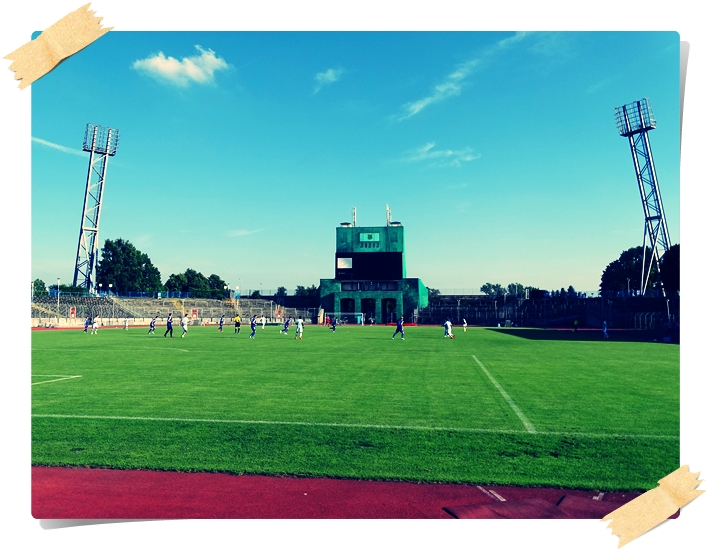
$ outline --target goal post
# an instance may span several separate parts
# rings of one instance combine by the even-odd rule
[[[347,313],[339,312],[325,312],[323,318],[323,324],[330,326],[335,318],[337,319],[339,325],[362,326],[369,323],[369,321],[362,312],[351,312]]]

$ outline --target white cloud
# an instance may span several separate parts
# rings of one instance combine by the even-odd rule
[[[536,34],[536,40],[531,49],[536,53],[561,62],[566,62],[575,56],[574,37],[576,33],[562,32],[545,32]]]
[[[441,82],[434,86],[430,94],[416,101],[406,103],[401,108],[401,113],[394,118],[400,122],[417,114],[427,107],[451,97],[458,96],[461,92],[463,84],[467,77],[485,61],[498,52],[507,48],[523,39],[529,33],[519,32],[512,36],[499,41],[485,51],[478,57],[460,64]]]
[[[67,147],[44,140],[36,137],[31,137],[32,141],[41,145],[60,151],[64,153],[82,156],[86,156],[86,153],[84,151]]]
[[[414,162],[431,161],[430,167],[460,166],[465,162],[476,160],[481,157],[481,154],[475,154],[471,148],[467,147],[460,150],[435,150],[435,142],[430,142],[419,148],[409,151],[403,160],[410,162]]]
[[[166,82],[181,87],[187,87],[190,83],[205,84],[212,84],[214,80],[214,72],[227,69],[229,66],[225,60],[217,56],[214,51],[210,49],[206,50],[196,44],[199,55],[183,58],[179,60],[170,56],[166,57],[162,52],[134,62],[132,68],[161,82]]]
[[[233,230],[228,232],[228,236],[233,237],[240,237],[250,235],[262,231],[262,229],[253,230],[243,229],[236,229],[238,230]]]
[[[340,80],[341,76],[343,72],[343,69],[335,69],[331,68],[323,72],[316,74],[315,79],[317,83],[314,90],[314,94],[318,93],[324,86],[330,85]]]

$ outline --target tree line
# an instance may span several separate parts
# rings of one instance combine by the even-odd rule
[[[646,252],[641,245],[624,251],[620,254],[619,258],[608,264],[602,273],[600,287],[601,292],[608,292],[613,293],[629,291],[630,294],[638,294],[641,289],[642,265],[644,258],[649,262],[652,252],[650,247],[646,247]],[[661,274],[653,263],[648,285],[648,289],[658,289],[662,287],[668,293],[674,294],[680,290],[680,244],[675,244],[660,257],[660,264]]]
[[[642,245],[623,251],[618,258],[606,266],[602,273],[599,288],[602,293],[614,293],[627,292],[631,295],[639,294],[641,288],[642,266],[644,258]],[[660,257],[660,272],[653,263],[649,280],[648,289],[664,289],[667,294],[674,294],[680,290],[680,244],[675,244]],[[539,299],[545,297],[577,297],[581,294],[571,285],[567,288],[555,289],[549,291],[530,286],[525,286],[519,283],[511,283],[504,287],[500,284],[493,284],[488,282],[480,287],[480,292],[491,298],[499,298],[504,296],[525,297],[532,299]],[[433,299],[440,295],[440,290],[428,287],[429,298]],[[651,248],[646,247],[646,261],[649,262],[652,253]]]
[[[141,292],[148,293],[165,291],[188,292],[196,296],[215,298],[221,298],[227,295],[227,284],[217,273],[206,276],[190,267],[182,273],[172,274],[163,282],[159,270],[152,263],[149,257],[127,240],[119,238],[115,240],[106,240],[101,251],[101,259],[96,266],[96,285],[103,289],[121,293],[130,292]],[[606,266],[601,276],[600,291],[604,293],[628,292],[635,295],[640,292],[643,255],[643,247],[639,246],[623,251],[618,258]],[[664,288],[667,293],[677,293],[680,286],[680,245],[675,243],[660,259],[661,274],[653,264],[648,288]],[[574,297],[579,295],[572,285],[565,289],[547,291],[515,282],[504,286],[487,282],[479,290],[484,294],[493,298],[506,296],[527,297],[535,300],[545,296]],[[319,295],[319,289],[315,284],[308,287],[298,285],[293,295],[314,297]],[[48,288],[42,280],[38,279],[33,282],[33,294],[41,295],[58,288],[56,284]],[[87,289],[59,284],[59,291],[66,293],[72,292],[81,293]],[[437,289],[428,287],[429,299],[436,298],[441,292]],[[285,297],[288,291],[281,285],[277,290],[275,297]],[[251,298],[261,298],[259,290],[252,292]],[[651,248],[647,247],[646,252],[647,262],[651,256]]]

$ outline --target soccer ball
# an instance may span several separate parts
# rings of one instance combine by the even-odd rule
[[[453,334],[451,334],[450,338],[454,339],[455,337],[455,335]]]

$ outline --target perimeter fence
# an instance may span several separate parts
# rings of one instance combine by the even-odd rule
[[[465,318],[468,325],[495,326],[542,327],[572,328],[577,320],[578,328],[600,328],[605,320],[609,328],[639,329],[648,330],[667,329],[678,332],[680,321],[680,301],[678,296],[668,298],[660,297],[630,297],[624,296],[585,298],[545,298],[533,300],[494,298],[482,296],[449,295],[431,298],[429,307],[417,311],[417,323],[422,324],[441,324],[448,318],[455,324],[461,324]]]

